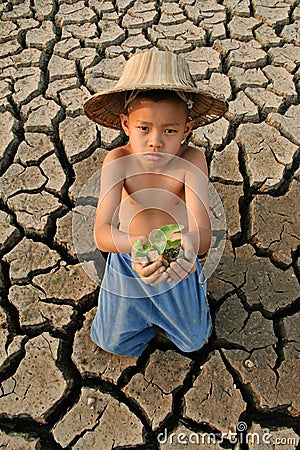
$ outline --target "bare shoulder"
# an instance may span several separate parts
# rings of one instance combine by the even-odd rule
[[[107,164],[117,160],[126,156],[130,155],[130,153],[126,146],[122,146],[111,150],[111,151],[108,152],[104,159],[103,164],[103,165],[107,165]]]
[[[194,147],[186,146],[183,150],[181,156],[183,159],[191,163],[197,167],[199,169],[206,175],[208,174],[208,169],[206,159],[204,154],[201,150]]]
[[[113,149],[107,153],[104,159],[102,167],[102,174],[101,179],[103,184],[105,182],[109,186],[117,184],[121,182],[123,183],[126,178],[128,164],[124,164],[125,157],[131,153],[125,147],[120,147]]]

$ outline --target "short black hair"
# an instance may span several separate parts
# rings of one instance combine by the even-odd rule
[[[154,90],[144,90],[139,91],[136,97],[137,98],[141,99],[140,98],[152,100],[155,102],[158,102],[168,100],[180,101],[184,103],[182,99],[177,95],[176,91],[172,91],[161,89],[156,89]]]
[[[183,103],[186,107],[186,114],[188,119],[188,110],[186,102],[185,102],[177,95],[176,91],[167,90],[163,89],[152,89],[150,90],[141,90],[137,92],[136,96],[134,96],[133,100],[142,99],[144,99],[152,101],[156,103],[158,103],[162,101],[174,101]],[[128,114],[128,107],[131,106],[129,102],[126,109],[125,114]]]

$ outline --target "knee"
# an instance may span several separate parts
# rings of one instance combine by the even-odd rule
[[[123,350],[122,348],[123,346],[115,341],[114,341],[107,336],[104,336],[99,333],[93,333],[93,329],[91,332],[91,337],[92,339],[96,344],[98,346],[105,351],[109,353],[112,353],[118,355],[123,356]]]
[[[120,356],[132,356],[130,353],[130,349],[125,348],[123,344],[122,346],[122,343],[116,343],[105,340],[107,341],[102,341],[99,345],[102,349],[109,353],[111,353]]]
[[[131,346],[125,342],[119,342],[109,338],[109,336],[105,337],[95,336],[91,335],[94,342],[102,349],[107,352],[120,356],[140,356],[145,348],[137,348],[137,346]]]
[[[208,343],[209,338],[211,334],[211,330],[209,330],[206,334],[199,337],[199,335],[195,336],[191,336],[189,340],[181,343],[182,344],[179,348],[184,352],[193,352],[201,349],[204,345]]]
[[[186,343],[182,346],[181,346],[180,350],[181,350],[186,353],[189,353],[200,350],[207,342],[207,341],[202,342],[197,341],[193,342]]]

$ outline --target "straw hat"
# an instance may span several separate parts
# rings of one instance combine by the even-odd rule
[[[176,91],[180,97],[186,99],[189,110],[189,116],[195,120],[194,128],[208,124],[217,120],[224,115],[227,110],[227,102],[224,100],[213,95],[208,91],[197,88],[191,76],[188,65],[182,57],[169,51],[160,51],[152,49],[152,50],[134,55],[126,62],[123,73],[115,87],[97,93],[84,103],[84,107],[85,113],[90,119],[99,124],[112,129],[121,129],[120,114],[125,112],[125,102],[128,97],[133,91],[137,91],[158,89]]]

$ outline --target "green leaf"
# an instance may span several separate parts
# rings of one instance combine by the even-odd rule
[[[181,241],[180,239],[176,239],[178,240],[171,241],[167,241],[166,246],[166,250],[170,250],[169,249],[178,247],[180,245]]]
[[[160,253],[158,254],[162,254],[165,248],[165,247],[167,240],[165,233],[160,229],[153,229],[149,235],[149,239],[151,243],[153,248],[157,250]]]
[[[143,257],[147,255],[147,251],[139,250],[135,250],[134,252],[134,256],[137,257]]]
[[[138,257],[141,256],[146,256],[148,251],[152,248],[151,242],[149,241],[145,244],[143,244],[141,240],[135,240],[133,245],[134,255]]]
[[[166,236],[167,240],[171,240],[172,237],[174,233],[180,232],[184,227],[183,225],[173,224],[169,224],[171,225],[167,225],[160,228],[160,230],[164,232]]]
[[[133,244],[133,248],[136,249],[141,249],[143,246],[141,240],[135,240]]]
[[[162,254],[164,251],[166,247],[166,240],[164,239],[162,240],[158,240],[152,244],[153,248],[154,248],[160,253],[158,254]]]

